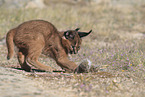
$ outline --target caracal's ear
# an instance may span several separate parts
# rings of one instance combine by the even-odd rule
[[[76,28],[75,31],[81,30],[80,29],[80,28]]]
[[[86,32],[78,32],[78,34],[80,37],[80,38],[84,37],[88,35],[93,31],[91,29],[88,33]]]
[[[76,31],[72,30],[67,30],[69,31],[65,31],[63,36],[67,39],[74,39],[75,35],[76,35]]]

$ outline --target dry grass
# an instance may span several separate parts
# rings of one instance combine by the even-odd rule
[[[142,34],[145,34],[145,3],[132,3],[128,1],[128,3],[124,5],[120,3],[113,4],[111,0],[107,3],[102,3],[96,4],[91,2],[83,3],[69,3],[65,1],[62,3],[58,3],[57,1],[49,3],[45,1],[45,3],[48,5],[47,8],[41,9],[23,9],[9,10],[2,8],[0,10],[0,38],[4,37],[7,31],[25,21],[33,19],[43,19],[51,22],[60,30],[73,29],[79,27],[83,30],[87,31],[93,28],[93,33],[88,37],[84,38],[82,46],[79,55],[72,55],[71,61],[72,60],[79,64],[82,59],[87,58],[91,60],[93,65],[99,68],[99,73],[79,74],[51,74],[53,75],[45,74],[35,74],[34,78],[41,78],[45,79],[43,86],[49,86],[49,88],[55,89],[68,91],[77,95],[78,96],[97,97],[95,96],[102,97],[106,96],[111,97],[143,97],[145,94],[145,86],[144,81],[145,73],[145,36]],[[8,62],[5,58],[6,54],[6,45],[0,45],[0,56],[1,66],[7,66],[11,64],[17,65],[17,59],[15,58]],[[59,67],[55,65],[54,61],[43,56],[40,59],[41,62],[45,64],[50,64],[54,69],[59,69]]]

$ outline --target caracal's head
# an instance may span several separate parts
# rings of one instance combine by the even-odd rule
[[[70,49],[68,53],[73,54],[77,54],[80,49],[80,46],[82,41],[82,37],[84,37],[88,35],[93,31],[91,30],[88,32],[80,32],[79,29],[81,28],[77,28],[74,30],[68,30],[64,32],[63,37],[67,40],[69,41],[69,45]]]

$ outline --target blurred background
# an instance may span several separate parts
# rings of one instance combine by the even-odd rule
[[[79,26],[82,30],[88,30],[93,29],[93,34],[91,35],[92,39],[96,39],[101,40],[110,41],[122,38],[131,37],[137,37],[141,35],[136,33],[145,33],[145,24],[144,26],[145,20],[145,0],[137,0],[139,1],[133,0],[0,0],[0,38],[2,38],[8,30],[16,26],[25,21],[31,20],[34,19],[41,19],[49,21],[53,23],[58,29],[59,30],[74,29]],[[127,32],[127,36],[123,34]],[[130,33],[133,33],[132,36],[130,36]],[[122,34],[121,36],[117,34]]]

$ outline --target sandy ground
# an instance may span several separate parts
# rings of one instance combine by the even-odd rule
[[[35,80],[33,77],[29,77],[27,76],[32,74],[23,71],[17,70],[10,68],[0,67],[0,97],[75,97],[74,93],[73,95],[69,93],[66,93],[66,89],[60,90],[50,88],[49,86],[51,86],[51,83],[47,83],[45,87],[43,83],[45,83],[44,80],[35,78]],[[48,84],[48,88],[47,86]],[[68,89],[67,91],[69,91]]]

